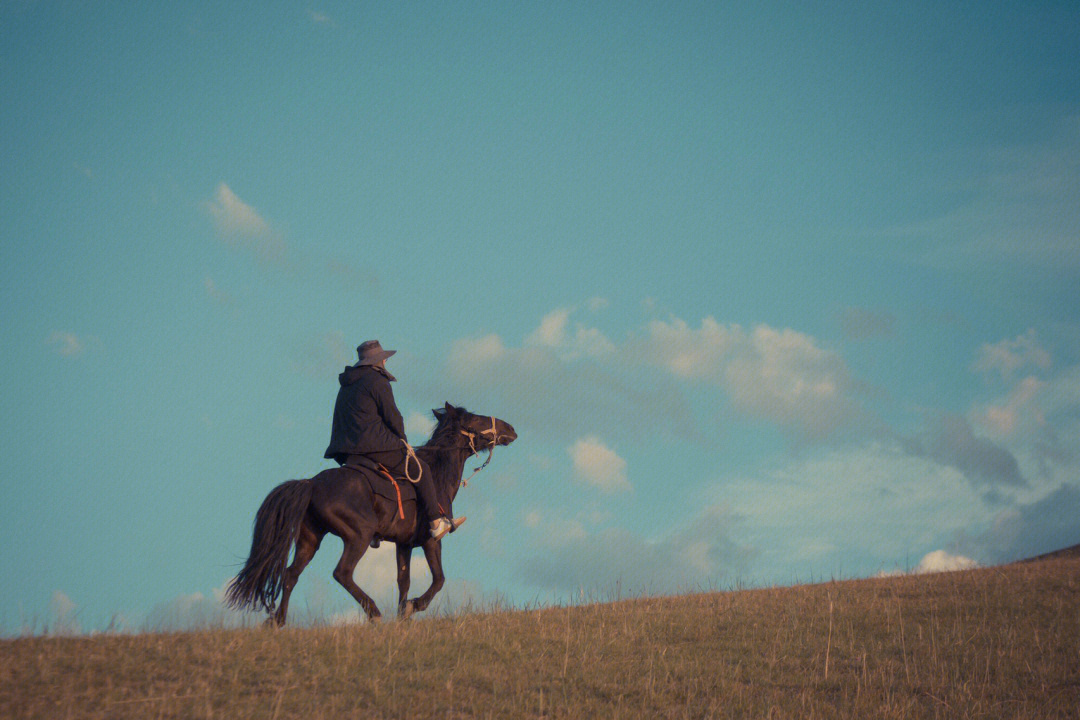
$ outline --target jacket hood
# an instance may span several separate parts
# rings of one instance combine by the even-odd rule
[[[342,387],[348,385],[355,383],[365,372],[376,372],[383,375],[390,381],[396,381],[395,377],[383,368],[372,366],[348,366],[338,375],[339,383]]]

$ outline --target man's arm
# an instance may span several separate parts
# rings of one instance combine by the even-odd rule
[[[402,416],[396,405],[391,386],[388,381],[378,383],[375,398],[379,413],[383,420],[393,433],[403,440],[407,439]]]

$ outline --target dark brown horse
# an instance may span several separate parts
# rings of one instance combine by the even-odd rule
[[[416,498],[408,497],[400,504],[375,493],[367,476],[347,467],[326,470],[310,479],[285,481],[269,493],[256,514],[251,551],[245,565],[227,589],[226,602],[235,609],[262,607],[273,616],[267,620],[279,626],[285,624],[290,594],[327,532],[342,538],[345,549],[332,575],[362,607],[370,621],[382,617],[374,601],[353,580],[353,570],[373,540],[384,540],[396,543],[400,616],[405,617],[426,609],[445,581],[441,562],[441,542],[431,539],[428,519],[417,507]],[[517,436],[511,425],[494,417],[476,415],[447,403],[443,409],[433,411],[438,423],[428,443],[414,450],[431,467],[438,496],[451,502],[458,492],[466,460],[475,453],[511,443]],[[415,547],[422,547],[432,575],[432,584],[420,597],[408,600],[410,557]],[[285,567],[294,544],[293,563]]]

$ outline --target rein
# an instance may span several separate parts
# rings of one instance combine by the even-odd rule
[[[469,477],[462,480],[461,487],[467,487],[470,480],[487,466],[492,461],[494,447],[495,447],[499,438],[496,428],[495,418],[491,416],[492,428],[481,431],[480,435],[492,434],[491,444],[487,450],[489,454],[487,458],[479,467],[475,468],[473,472]],[[459,431],[468,438],[471,451],[474,456],[479,453],[475,445],[476,434],[465,430]]]

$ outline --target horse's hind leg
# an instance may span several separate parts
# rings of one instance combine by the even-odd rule
[[[322,536],[310,528],[309,524],[305,522],[301,526],[300,532],[297,539],[293,562],[287,569],[284,576],[282,586],[282,596],[277,610],[273,619],[274,624],[279,627],[285,624],[290,596],[301,574],[316,552],[321,544]]]
[[[375,603],[355,582],[353,578],[353,573],[357,564],[367,549],[373,536],[371,532],[351,533],[348,538],[344,538],[344,550],[340,560],[333,573],[335,580],[345,588],[361,606],[367,615],[369,621],[377,621],[382,616]]]

